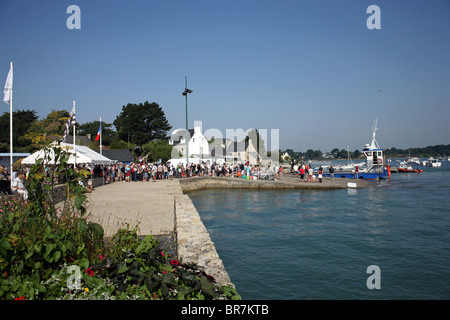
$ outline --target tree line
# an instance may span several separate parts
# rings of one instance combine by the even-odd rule
[[[338,148],[334,148],[329,152],[324,153],[320,150],[309,149],[305,152],[297,152],[292,149],[287,149],[283,152],[279,153],[282,154],[287,153],[290,159],[299,159],[312,160],[335,159],[348,159],[349,155],[352,159],[356,159],[362,156],[362,152],[358,150],[350,151],[350,152],[344,149],[339,150]]]
[[[172,148],[168,142],[168,132],[172,127],[169,123],[161,106],[154,102],[150,103],[148,101],[138,104],[130,103],[123,107],[121,112],[112,123],[102,122],[102,145],[107,148],[114,149],[128,149],[137,156],[147,156],[148,161],[156,161],[160,159],[169,159]],[[39,119],[35,110],[18,110],[13,112],[13,150],[17,153],[31,153],[43,147],[56,140],[62,140],[66,123],[70,116],[68,110],[52,110],[44,119]],[[76,124],[76,137],[90,136],[88,145],[91,149],[98,150],[100,146],[99,141],[95,141],[100,123],[99,119],[94,121]],[[9,152],[10,140],[10,112],[5,112],[0,117],[0,152]],[[71,127],[69,135],[73,132]],[[79,138],[75,143],[79,144]]]
[[[283,159],[281,160],[298,159],[313,160],[336,159],[348,159],[349,155],[351,159],[365,158],[364,157],[363,153],[357,149],[350,152],[344,149],[339,150],[338,148],[333,148],[330,152],[324,153],[320,150],[315,150],[309,149],[305,152],[297,152],[292,149],[287,149],[279,154],[281,155],[286,152],[289,156],[289,159]],[[450,155],[450,145],[444,145],[437,145],[418,148],[398,149],[394,147],[385,150],[385,156],[389,158],[398,158],[417,157],[421,158],[426,157],[446,157]]]

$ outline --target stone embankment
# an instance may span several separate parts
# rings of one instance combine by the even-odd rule
[[[371,182],[369,181],[352,179],[338,178],[333,179],[325,177],[321,183],[317,181],[311,182],[301,182],[299,178],[289,174],[285,174],[281,180],[246,180],[241,178],[221,177],[209,176],[188,178],[186,179],[179,179],[183,192],[186,193],[199,190],[212,189],[259,189],[264,190],[287,189],[303,189],[326,190],[352,187],[353,188],[363,188],[368,186]]]
[[[215,278],[218,284],[223,285],[228,285],[234,287],[216,250],[215,246],[210,237],[197,211],[188,195],[175,195],[175,212],[176,216],[175,223],[176,223],[177,247],[178,256],[182,258],[183,263],[195,264],[201,268],[209,275]]]

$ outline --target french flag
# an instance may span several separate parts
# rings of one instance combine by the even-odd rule
[[[101,131],[101,120],[100,123],[99,127],[95,141],[98,141],[100,139]]]

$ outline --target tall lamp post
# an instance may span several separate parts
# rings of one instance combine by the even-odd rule
[[[188,140],[189,135],[188,128],[188,108],[187,99],[188,93],[192,93],[193,91],[187,88],[187,76],[185,76],[185,89],[182,94],[185,96],[186,106],[186,167],[187,167],[189,159],[189,151],[188,146],[189,138]]]

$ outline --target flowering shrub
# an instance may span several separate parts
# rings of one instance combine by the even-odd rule
[[[25,185],[29,193],[28,203],[17,200],[0,201],[0,299],[18,300],[43,299],[241,299],[233,288],[217,286],[214,279],[192,265],[186,265],[171,255],[151,235],[140,240],[137,227],[131,229],[128,225],[120,230],[110,239],[105,239],[102,227],[97,223],[88,222],[84,207],[85,189],[79,186],[77,173],[67,166],[67,154],[56,147],[53,151],[59,161],[54,165],[48,166],[45,174],[42,160],[33,166]],[[62,178],[67,183],[68,199],[59,209],[53,201],[52,192],[55,182]]]

